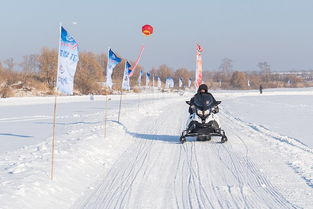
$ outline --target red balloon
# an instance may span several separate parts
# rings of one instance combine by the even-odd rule
[[[153,32],[153,27],[150,25],[146,25],[142,26],[142,33],[147,36],[150,36]]]

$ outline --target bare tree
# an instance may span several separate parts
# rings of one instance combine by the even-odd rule
[[[74,80],[75,89],[78,89],[81,93],[85,94],[94,93],[100,93],[100,87],[99,82],[103,82],[104,78],[103,73],[103,67],[100,63],[97,55],[91,52],[81,52],[79,56],[79,62],[77,66],[77,70],[75,76],[75,82]]]
[[[260,62],[259,61],[258,66],[260,69],[262,73],[270,73],[271,72],[270,65],[266,62]]]
[[[22,69],[22,78],[24,83],[31,80],[30,77],[34,76],[38,71],[39,69],[39,55],[33,54],[29,55],[23,56],[23,61],[19,64]]]
[[[43,81],[47,83],[48,87],[51,89],[55,86],[57,69],[57,50],[53,49],[51,50],[47,48],[43,48],[41,53],[39,57],[39,70],[41,79],[43,79]]]
[[[230,74],[233,70],[233,62],[232,60],[228,58],[224,58],[222,61],[221,66],[220,64],[219,69],[222,73],[226,74]]]
[[[260,67],[261,72],[261,76],[263,81],[265,82],[269,82],[270,81],[270,77],[271,71],[270,66],[267,62],[263,61],[265,62],[259,62],[258,65],[259,69]]]
[[[158,70],[159,72],[160,79],[163,81],[165,81],[167,77],[169,77],[173,76],[173,70],[166,65],[164,64],[160,66]]]
[[[174,74],[174,81],[177,82],[178,82],[179,78],[181,78],[183,83],[183,85],[187,86],[188,84],[188,82],[189,78],[194,74],[192,73],[185,68],[180,68],[176,70]]]
[[[114,69],[112,74],[113,84],[113,89],[117,89],[119,90],[121,88],[123,76],[124,75],[125,63],[125,59],[122,59],[122,61],[116,65]],[[120,57],[122,56],[117,55]]]
[[[246,89],[247,87],[247,78],[245,73],[243,72],[235,71],[232,75],[232,77],[230,81],[230,85],[234,88],[241,89]]]
[[[226,88],[228,87],[230,79],[231,79],[233,68],[233,62],[232,60],[228,58],[224,58],[222,61],[221,65],[219,66],[220,74],[217,76],[221,85],[223,85],[220,87]]]
[[[152,75],[157,76],[159,75],[159,73],[158,69],[154,68],[153,67],[150,71],[150,73],[151,77]]]
[[[97,55],[97,61],[100,65],[103,71],[103,75],[106,76],[106,72],[107,62],[108,58],[107,60],[107,55],[104,53],[100,53],[102,54]]]
[[[39,69],[39,55],[35,54],[33,54],[29,55],[23,56],[23,60],[20,64],[20,65],[22,68],[23,72],[28,73],[30,74],[38,71]]]
[[[13,57],[9,58],[5,60],[4,59],[4,64],[7,65],[7,69],[9,70],[13,70],[13,69],[15,65],[14,59],[12,58]]]

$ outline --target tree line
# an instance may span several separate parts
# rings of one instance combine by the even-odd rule
[[[20,96],[31,95],[49,95],[53,94],[56,81],[58,53],[56,49],[43,48],[39,54],[24,55],[21,62],[17,64],[12,57],[0,62],[0,97]],[[261,62],[257,64],[260,70],[253,72],[243,72],[239,70],[233,70],[233,61],[228,58],[224,58],[217,71],[203,71],[203,81],[212,89],[257,89],[261,85],[266,88],[289,87],[303,87],[312,86],[312,81],[303,77],[292,74],[276,74],[271,72],[270,65],[266,62]],[[80,52],[79,56],[79,60],[74,80],[74,90],[75,94],[105,94],[110,93],[108,89],[104,88],[105,75],[105,71],[107,63],[107,57],[106,53]],[[176,90],[178,87],[178,81],[181,77],[185,88],[190,77],[194,82],[194,69],[191,70],[186,68],[173,69],[164,64],[156,68],[149,70],[151,76],[160,77],[163,86],[167,77],[173,77]],[[116,66],[113,72],[113,90],[120,90],[124,69],[125,62],[124,60]],[[131,87],[136,91],[141,91],[138,88],[138,78],[140,70],[144,70],[142,66],[137,65],[134,73],[130,80]],[[144,74],[141,79],[142,86],[146,85]],[[134,64],[134,62],[129,63]]]

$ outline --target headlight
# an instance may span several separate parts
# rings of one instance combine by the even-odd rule
[[[197,114],[199,115],[203,115],[203,111],[202,111],[198,109],[197,110]]]
[[[207,110],[205,112],[204,110],[204,115],[207,115],[211,113],[209,112],[211,111]]]

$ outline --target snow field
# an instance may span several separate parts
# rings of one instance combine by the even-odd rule
[[[289,132],[290,126],[284,122],[286,113],[292,111],[298,113],[298,123],[310,130],[310,119],[304,119],[303,114],[309,116],[312,93],[311,89],[289,90],[266,90],[262,96],[256,91],[246,91],[232,92],[218,91],[213,93],[216,98],[223,101],[219,113],[221,124],[229,139],[228,143],[220,144],[218,138],[208,142],[196,142],[191,138],[184,145],[178,144],[180,132],[184,128],[187,116],[187,105],[183,102],[193,95],[186,93],[183,97],[176,94],[157,94],[123,95],[121,121],[117,122],[118,105],[119,95],[111,96],[108,105],[106,137],[104,139],[104,97],[95,96],[95,101],[89,101],[89,97],[68,97],[60,98],[57,121],[55,164],[55,179],[50,181],[51,133],[51,117],[46,109],[53,104],[52,98],[25,98],[0,104],[4,117],[0,118],[0,145],[6,145],[0,153],[0,209],[40,208],[198,208],[312,208],[313,190],[313,151],[308,145],[310,132],[301,132],[305,137],[296,132]],[[303,108],[297,108],[297,103],[291,98],[298,98]],[[295,120],[295,115],[291,114],[290,119]],[[28,106],[26,113],[21,111]],[[11,111],[9,103],[15,108]]]
[[[5,152],[0,155],[0,204],[0,208],[34,208],[34,204],[38,208],[67,208],[92,185],[92,183],[102,175],[115,161],[117,157],[123,153],[132,142],[133,137],[126,133],[123,127],[116,123],[117,117],[117,107],[108,110],[108,116],[106,138],[104,138],[104,111],[86,115],[91,125],[87,126],[84,122],[74,123],[62,134],[56,132],[55,167],[54,180],[50,181],[51,153],[51,137],[36,145],[25,146],[10,152]],[[134,114],[122,113],[121,119],[128,120],[132,123],[133,118],[144,117],[148,115],[155,114],[152,109],[153,102],[148,99],[155,98],[148,95],[146,101],[141,101],[140,114],[138,114],[138,109],[137,105],[127,109]],[[79,119],[83,115],[73,114],[74,118]],[[57,116],[57,124],[60,119],[65,116]],[[125,98],[132,98],[128,94]],[[52,128],[51,124],[48,125]]]

